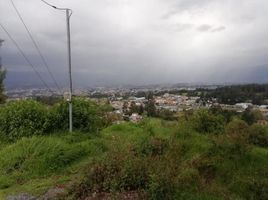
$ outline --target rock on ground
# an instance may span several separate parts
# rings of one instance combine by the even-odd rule
[[[32,196],[28,194],[22,194],[11,196],[9,196],[5,199],[8,200],[56,200],[65,195],[66,193],[66,191],[62,188],[55,188],[48,190],[45,194],[38,198]]]
[[[66,194],[66,193],[65,189],[61,188],[54,188],[49,190],[45,193],[45,194],[38,198],[37,200],[54,200],[58,199]]]
[[[115,200],[113,199],[120,200],[141,200],[145,199],[144,194],[141,193],[136,191],[130,191],[128,192],[123,192],[114,194],[108,193],[102,192],[104,193],[94,193],[92,194],[88,197],[83,200]]]
[[[18,194],[20,195],[13,196],[9,196],[5,199],[8,200],[35,200],[37,199],[32,196],[27,194]]]

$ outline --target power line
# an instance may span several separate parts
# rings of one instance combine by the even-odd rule
[[[49,3],[44,0],[41,0],[42,2],[55,9],[57,9],[57,7]]]
[[[14,3],[13,0],[10,0],[12,4],[12,5],[21,21],[23,24],[28,34],[36,49],[39,55],[47,70],[54,83],[59,91],[60,92],[61,90],[53,74],[50,69],[46,60],[41,52],[41,51],[35,40],[32,35],[29,29],[23,19],[17,8]]]
[[[57,7],[43,0],[40,0],[49,6],[55,8],[53,9],[57,9]]]
[[[60,8],[53,5],[44,0],[40,0],[47,5],[55,9],[58,9],[58,10],[65,10],[66,11],[66,10],[70,10],[71,12],[72,13],[71,9],[68,8]],[[72,14],[71,15],[72,15]]]
[[[36,70],[34,66],[30,61],[23,51],[15,40],[10,34],[4,26],[0,23],[0,25],[1,27],[8,36],[10,39],[14,44],[17,48],[26,61],[30,66],[41,81],[46,88],[53,94],[54,94],[54,93],[47,84],[42,77],[40,73]]]

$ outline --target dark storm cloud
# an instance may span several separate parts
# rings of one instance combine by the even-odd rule
[[[79,85],[114,84],[136,84],[159,83],[227,81],[229,80],[236,81],[258,81],[259,73],[264,74],[264,70],[254,70],[259,66],[265,66],[268,62],[268,45],[267,40],[268,28],[267,24],[268,18],[268,0],[224,0],[136,0],[91,0],[64,1],[56,0],[49,1],[59,6],[72,8],[74,13],[71,19],[74,84]],[[62,84],[67,83],[65,13],[51,9],[38,0],[30,0],[24,1],[14,0],[24,19],[34,36],[53,71]],[[9,1],[0,1],[0,22],[7,28],[42,74],[49,81],[48,75],[16,14]],[[31,70],[2,30],[0,30],[0,38],[6,39],[1,51],[3,63],[9,72],[8,79],[9,83],[20,84],[22,80],[36,83],[37,79],[31,78],[13,78],[18,76],[27,77],[27,74],[33,75]],[[248,75],[252,73],[252,78]]]

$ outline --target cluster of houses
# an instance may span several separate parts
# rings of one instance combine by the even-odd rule
[[[203,106],[201,102],[199,101],[200,99],[200,97],[190,97],[178,95],[175,95],[166,93],[162,96],[157,97],[155,98],[155,102],[157,109],[161,110],[164,109],[174,112],[179,112],[185,110],[194,109],[194,110],[202,107]]]
[[[234,105],[220,104],[219,104],[223,109],[228,110],[232,110],[238,112],[243,112],[248,108],[250,108],[254,110],[258,110],[262,113],[263,117],[267,118],[268,116],[268,106],[266,105],[254,105],[251,103],[238,103]]]
[[[117,115],[121,115],[124,120],[127,121],[138,122],[142,119],[142,115],[141,115],[137,113],[133,113],[127,114],[130,110],[131,108],[131,104],[135,103],[135,106],[144,108],[148,100],[144,97],[140,98],[134,97],[130,97],[126,100],[123,100],[123,98],[119,97],[109,101],[112,107],[113,107],[115,111],[114,111]]]
[[[190,97],[178,95],[175,95],[166,93],[162,96],[158,96],[154,98],[155,104],[157,109],[166,109],[171,111],[178,112],[186,109],[197,109],[203,106],[202,103],[201,103],[197,101],[201,98],[199,97]],[[145,106],[145,104],[149,101],[144,97],[139,97],[141,98],[135,97],[130,97],[126,100],[121,99],[123,98],[118,98],[112,101],[111,102],[112,107],[119,113],[123,113],[123,107],[127,102],[128,107],[130,107],[132,102],[133,102],[138,106]],[[210,105],[204,105],[207,107]]]
[[[168,110],[176,113],[180,112],[184,110],[196,110],[202,108],[208,108],[215,104],[220,106],[223,109],[228,110],[232,110],[238,112],[242,112],[249,108],[255,109],[260,111],[264,117],[268,117],[268,106],[264,105],[259,106],[248,103],[238,103],[234,105],[221,104],[217,103],[216,98],[211,101],[207,101],[205,102],[200,99],[200,97],[191,97],[166,93],[165,95],[159,96],[154,97],[155,106],[157,110]],[[110,102],[116,113],[123,116],[123,118],[131,121],[136,122],[142,119],[142,116],[137,113],[132,113],[129,115],[125,115],[124,109],[129,109],[133,103],[137,106],[141,106],[144,108],[148,101],[145,97],[129,97],[127,100],[120,97],[112,99]]]
[[[197,97],[190,97],[178,95],[175,95],[166,93],[162,96],[158,96],[154,98],[154,100],[155,106],[157,110],[168,110],[174,112],[179,112],[184,110],[193,109],[197,109],[202,107],[202,102],[201,104],[198,100],[201,98]],[[125,113],[126,106],[129,111],[133,103],[138,107],[142,107],[144,108],[148,101],[149,100],[144,97],[130,97],[126,100],[123,99],[119,97],[111,100],[110,103],[114,109],[116,114],[122,115],[124,119],[130,120],[131,121],[136,122],[142,119],[142,116],[137,113],[131,113],[128,117]]]

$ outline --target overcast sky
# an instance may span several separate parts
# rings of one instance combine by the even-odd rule
[[[206,82],[212,83],[235,82],[268,82],[268,0],[74,0],[47,0],[54,5],[72,8],[74,12],[71,19],[74,86],[82,86],[128,84],[134,84],[139,85],[157,83]],[[63,86],[67,85],[66,36],[65,13],[52,9],[39,0],[13,0],[41,49],[56,77]],[[16,14],[9,0],[0,0],[0,21],[21,46],[27,55],[40,71],[47,82],[51,81],[22,24]],[[15,47],[0,28],[0,38],[5,40],[1,50],[2,63],[8,71],[7,84],[17,85],[39,83],[37,79],[30,68],[20,55]]]

